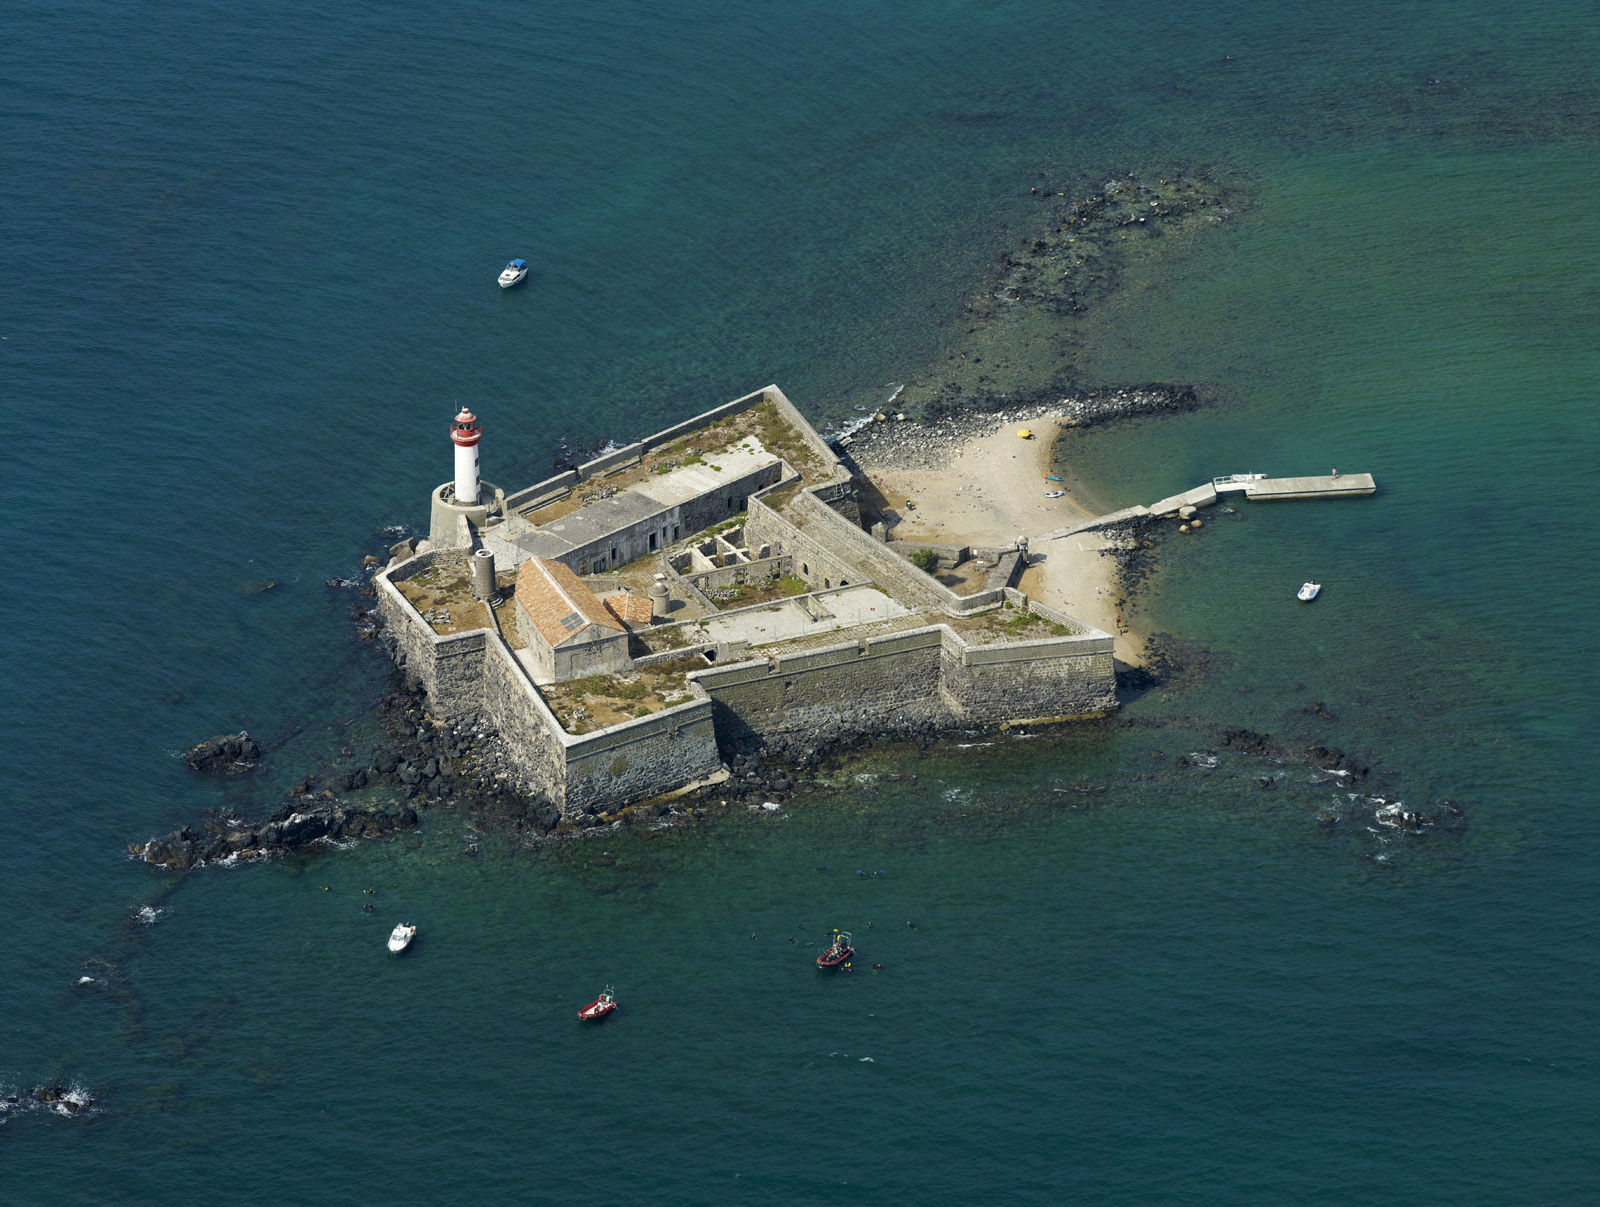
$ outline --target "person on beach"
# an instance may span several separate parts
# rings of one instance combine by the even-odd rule
[[[1331,472],[1332,478],[1336,479],[1339,477],[1339,473],[1335,467]]]

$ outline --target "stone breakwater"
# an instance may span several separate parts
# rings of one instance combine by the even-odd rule
[[[1080,427],[1143,415],[1181,413],[1198,409],[1204,404],[1193,386],[1154,384],[1144,386],[1096,391],[1023,406],[946,414],[932,421],[920,421],[900,412],[884,412],[834,440],[837,448],[862,468],[893,469],[940,469],[948,467],[960,446],[973,439],[991,435],[1005,427],[1025,425],[1049,416],[1058,419],[1063,427]]]

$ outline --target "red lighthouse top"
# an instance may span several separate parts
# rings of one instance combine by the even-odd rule
[[[451,428],[450,435],[453,442],[461,446],[472,446],[478,442],[482,433],[481,426],[475,416],[467,408],[463,408],[454,420]]]

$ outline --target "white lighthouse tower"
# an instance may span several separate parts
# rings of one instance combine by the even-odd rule
[[[464,406],[454,420],[450,432],[450,437],[455,446],[455,501],[461,505],[476,505],[479,501],[479,465],[478,444],[482,434],[481,426],[476,417]]]
[[[480,421],[468,408],[462,407],[451,423],[450,438],[454,446],[454,479],[435,487],[431,497],[430,542],[435,549],[471,549],[477,533],[503,521],[507,515],[504,490],[479,477],[479,444],[482,433]]]

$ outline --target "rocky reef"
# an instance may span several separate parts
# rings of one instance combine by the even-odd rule
[[[1080,427],[1141,415],[1181,413],[1198,409],[1204,404],[1193,386],[1151,382],[1142,386],[1089,391],[1029,405],[945,414],[923,422],[902,411],[885,411],[833,438],[833,442],[852,463],[883,469],[940,469],[946,467],[963,444],[973,438],[988,435],[1006,426],[1035,422],[1047,415],[1060,417],[1063,427]]]
[[[87,1091],[53,1082],[19,1094],[7,1094],[0,1098],[0,1122],[9,1114],[41,1108],[69,1117],[92,1113],[96,1104],[95,1098]]]
[[[245,731],[236,734],[215,736],[190,746],[185,752],[185,760],[191,768],[204,773],[227,776],[238,775],[253,769],[261,758],[261,750]]]
[[[177,870],[231,858],[253,858],[298,849],[319,841],[378,836],[418,825],[417,811],[406,805],[367,808],[350,804],[327,792],[315,797],[305,797],[285,804],[263,822],[249,823],[237,817],[214,812],[198,831],[191,825],[131,847],[130,852],[150,864]]]
[[[907,415],[926,420],[972,412],[1032,406],[1100,392],[1082,363],[1081,319],[1120,289],[1130,267],[1142,258],[1169,254],[1248,210],[1251,198],[1242,185],[1200,172],[1172,172],[1050,179],[1042,173],[1030,190],[1039,212],[997,257],[975,290],[962,298],[956,311],[937,321],[949,333],[897,389],[891,404]]]

